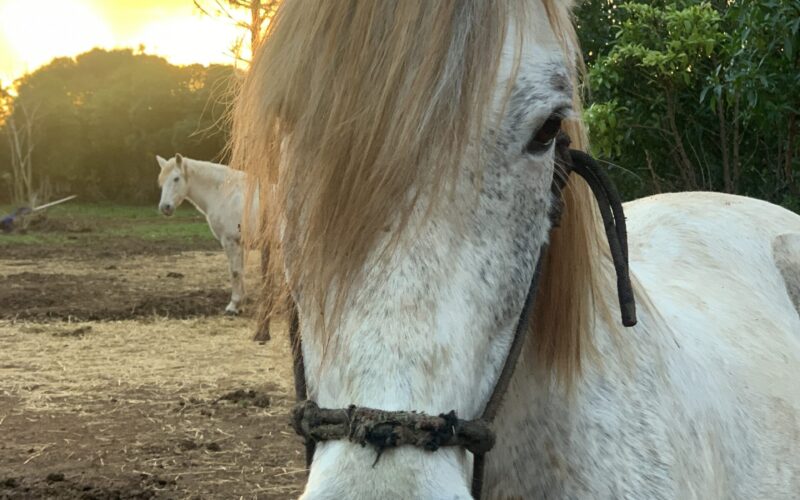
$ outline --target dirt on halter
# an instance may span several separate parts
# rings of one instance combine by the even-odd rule
[[[241,318],[221,315],[229,295],[226,259],[213,240],[155,242],[127,236],[96,238],[90,233],[78,233],[76,245],[17,245],[4,239],[0,254],[0,498],[135,499],[176,498],[243,498],[280,499],[298,496],[305,478],[303,448],[288,425],[293,398],[290,359],[285,323],[273,325],[272,342],[253,343],[252,303]],[[247,273],[251,290],[257,282],[256,258]]]

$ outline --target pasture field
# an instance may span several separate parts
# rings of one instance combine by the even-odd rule
[[[278,499],[298,496],[305,476],[301,444],[288,425],[288,413],[293,403],[290,353],[284,324],[273,325],[271,342],[253,343],[253,302],[245,303],[245,313],[238,318],[221,315],[230,293],[226,259],[201,215],[190,209],[180,210],[171,220],[158,216],[154,207],[118,207],[69,204],[49,210],[47,217],[33,222],[25,234],[0,235],[0,499],[44,498],[95,499],[220,498]],[[248,290],[254,290],[258,284],[257,255],[252,254],[248,267]]]

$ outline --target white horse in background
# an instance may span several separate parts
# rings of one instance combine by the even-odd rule
[[[224,310],[228,314],[239,314],[245,295],[243,269],[244,261],[241,230],[241,226],[245,196],[244,190],[245,174],[221,164],[185,158],[178,154],[169,160],[156,156],[160,169],[158,183],[162,190],[158,209],[166,216],[171,216],[184,200],[188,200],[205,216],[212,233],[221,244],[226,254],[229,265],[232,287],[231,300]]]
[[[481,416],[506,358],[540,250],[547,249],[529,332],[493,427],[498,440],[487,456],[483,490],[488,498],[642,499],[798,499],[800,491],[800,217],[774,205],[742,197],[704,193],[660,195],[627,204],[630,264],[638,305],[638,325],[628,330],[620,325],[614,282],[593,198],[586,184],[572,175],[565,190],[563,218],[551,233],[554,138],[562,121],[576,148],[586,149],[576,79],[579,53],[568,0],[348,2],[293,1],[281,3],[243,85],[234,121],[234,164],[246,166],[255,183],[277,182],[276,193],[260,209],[282,219],[270,233],[272,247],[282,249],[281,270],[297,303],[308,397],[324,408],[362,407],[441,414],[454,410],[464,420]],[[376,459],[376,450],[344,439],[318,443],[302,499],[469,499],[472,455],[463,448],[443,447],[433,452],[409,445],[386,450]]]

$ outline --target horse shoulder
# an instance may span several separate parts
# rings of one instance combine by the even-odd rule
[[[800,233],[786,233],[778,236],[773,240],[772,245],[773,256],[777,267],[784,281],[788,295],[798,313],[800,313]]]
[[[216,239],[222,243],[225,240],[234,240],[238,239],[239,227],[238,228],[239,221],[231,214],[230,210],[223,208],[218,211],[210,211],[207,215],[207,221],[210,228]]]
[[[207,221],[216,238],[220,241],[225,240],[238,241],[240,234],[240,226],[242,217],[244,193],[243,184],[240,178],[240,172],[229,169],[229,179],[222,185],[206,215]]]

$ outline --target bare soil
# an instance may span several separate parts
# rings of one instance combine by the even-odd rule
[[[0,259],[0,499],[56,498],[75,499],[245,498],[272,499],[297,497],[306,478],[301,444],[288,425],[288,413],[293,403],[290,354],[284,324],[273,324],[272,340],[262,344],[250,341],[255,327],[247,313],[239,318],[221,315],[229,296],[228,270],[223,254],[203,243],[193,247],[149,244],[134,239],[118,238],[111,242],[77,245],[72,249],[4,246]],[[248,287],[254,290],[258,281],[255,257],[248,268]]]
[[[226,258],[222,251],[179,251],[157,246],[154,252],[145,251],[140,242],[131,249],[116,240],[113,246],[108,246],[100,253],[85,246],[79,259],[68,258],[52,247],[38,247],[38,257],[21,258],[19,247],[13,247],[0,257],[0,318],[13,319],[58,320],[118,320],[152,316],[179,318],[214,315],[223,311],[230,298],[230,284]],[[257,269],[250,269],[249,284],[252,290],[258,289]]]
[[[178,290],[173,292],[151,293],[131,287],[127,278],[115,276],[105,276],[101,273],[74,275],[59,273],[49,274],[25,271],[0,278],[0,302],[4,306],[0,317],[24,319],[119,320],[156,315],[179,318],[219,314],[228,302],[229,294],[226,289],[203,290]],[[87,290],[103,291],[101,293],[86,293]]]
[[[117,237],[100,241],[95,234],[67,234],[66,239],[66,244],[58,246],[14,245],[5,245],[0,248],[0,260],[22,260],[55,259],[63,261],[89,261],[97,259],[122,259],[134,256],[165,256],[183,252],[190,248],[195,251],[221,252],[221,247],[217,241],[210,239],[192,241],[189,248],[185,242],[177,240],[154,241],[133,237]]]

